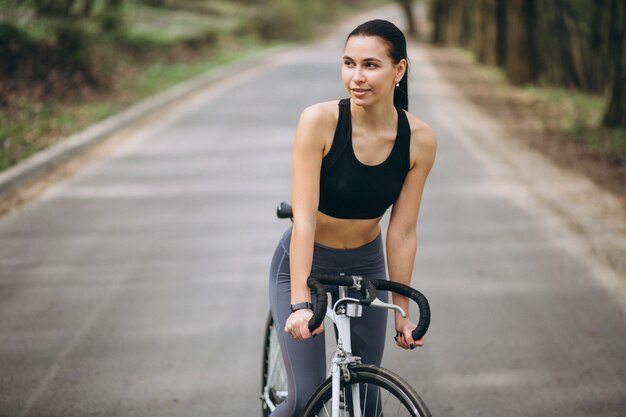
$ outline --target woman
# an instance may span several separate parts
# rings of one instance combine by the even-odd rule
[[[293,147],[292,202],[294,216],[293,225],[284,235],[274,254],[270,276],[270,302],[289,381],[289,396],[271,416],[298,416],[317,386],[325,377],[325,338],[313,338],[323,332],[323,325],[311,333],[307,326],[311,316],[312,293],[305,283],[311,272],[341,272],[386,279],[385,261],[379,222],[386,210],[393,205],[386,238],[388,268],[391,279],[409,285],[416,251],[416,226],[423,188],[435,158],[436,140],[431,128],[408,111],[406,41],[401,31],[391,23],[383,20],[372,20],[359,26],[348,35],[343,56],[342,79],[349,95],[348,99],[317,104],[305,109],[300,118]],[[364,363],[380,364],[384,347],[386,310],[364,309],[363,316],[352,321],[352,345],[354,354],[361,357]],[[424,345],[422,340],[412,340],[411,332],[416,326],[409,317],[395,314],[396,344],[405,350]],[[394,294],[393,301],[408,313],[408,299]]]

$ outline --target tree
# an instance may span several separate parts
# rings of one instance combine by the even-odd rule
[[[122,26],[123,22],[123,4],[124,0],[105,0],[105,7],[103,16],[101,26],[104,31],[112,32],[118,30]]]
[[[446,43],[445,29],[444,28],[446,24],[447,20],[447,4],[449,0],[431,0],[431,20],[432,18],[434,28],[432,41],[436,44]]]
[[[475,18],[474,49],[479,61],[487,64],[496,65],[503,65],[506,48],[506,10],[504,7],[504,0],[476,0],[475,13]]]
[[[72,9],[75,3],[75,0],[35,0],[34,2],[36,10],[38,15],[54,15],[64,17],[70,17]]]
[[[507,6],[507,28],[505,62],[505,72],[510,82],[514,84],[522,84],[535,81],[537,64],[534,32],[535,11],[532,0],[509,0]]]
[[[404,12],[406,23],[407,21],[407,31],[409,36],[413,37],[417,35],[417,27],[413,10],[413,0],[397,0]]]
[[[601,124],[606,127],[626,126],[626,7],[622,0],[612,0],[612,15],[610,29],[610,42],[609,51],[617,57],[613,64],[612,79],[609,102]]]

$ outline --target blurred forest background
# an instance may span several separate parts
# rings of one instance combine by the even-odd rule
[[[377,0],[0,0],[0,171],[63,138],[123,109],[142,99],[224,63],[275,45],[315,38],[330,28],[331,24],[346,15],[390,2]]]
[[[474,91],[465,90],[477,102],[491,101],[489,111],[497,114],[499,103],[517,114],[519,125],[531,122],[523,115],[530,110],[540,121],[540,127],[518,126],[514,130],[529,137],[530,142],[563,163],[588,174],[597,182],[618,194],[626,203],[626,0],[432,0],[429,15],[431,26],[429,40],[438,45],[456,45],[471,54],[474,61],[492,70],[492,74],[517,88],[507,90],[509,100],[494,101],[493,97],[484,97],[495,92],[485,91],[492,83],[479,84],[480,78],[474,80]],[[525,109],[510,104],[513,100],[524,101]],[[465,84],[471,82],[466,74]],[[475,90],[482,85],[483,91]]]
[[[335,22],[351,13],[390,3],[398,3],[407,15],[407,31],[414,39],[461,48],[477,62],[496,71],[506,82],[534,95],[539,111],[547,117],[544,128],[577,145],[578,153],[595,158],[607,175],[614,177],[612,190],[622,193],[619,183],[626,183],[626,0],[86,0],[0,0],[0,171],[59,140],[127,107],[131,104],[226,62],[270,46],[320,37]],[[421,18],[414,15],[418,3],[429,11]]]

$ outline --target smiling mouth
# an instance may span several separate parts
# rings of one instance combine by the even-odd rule
[[[369,89],[352,89],[353,92],[358,93],[364,93],[370,91]]]

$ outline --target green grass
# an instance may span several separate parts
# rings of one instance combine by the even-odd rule
[[[238,43],[238,50],[234,51],[226,48],[220,48],[218,52],[211,54],[207,58],[193,62],[169,62],[163,61],[152,63],[145,68],[138,77],[123,83],[123,88],[127,91],[139,97],[146,97],[164,90],[164,86],[173,86],[193,77],[197,76],[219,66],[258,51],[262,48],[271,48],[274,44],[259,45],[251,42],[249,43]]]
[[[550,128],[570,135],[579,142],[588,146],[595,151],[623,156],[626,151],[626,128],[601,128],[601,121],[606,108],[606,97],[590,94],[570,89],[549,87],[527,87],[523,89],[533,98],[537,105],[537,109],[544,119],[545,124]]]
[[[133,76],[121,83],[117,94],[102,97],[95,101],[61,102],[52,100],[48,102],[34,101],[24,98],[12,104],[10,113],[0,108],[0,171],[7,168],[56,142],[60,139],[85,128],[92,124],[123,110],[133,104],[141,100],[210,70],[218,66],[258,51],[258,44],[241,45],[239,51],[223,50],[210,54],[193,62],[176,62],[158,61],[145,66]],[[262,46],[266,49],[272,44]]]
[[[626,128],[605,128],[601,126],[602,118],[606,109],[607,101],[606,97],[571,89],[549,86],[526,85],[518,87],[510,86],[526,94],[534,110],[542,119],[547,130],[552,132],[563,133],[575,141],[585,146],[588,151],[608,157],[612,160],[626,160]],[[477,68],[481,76],[492,83],[503,84],[509,84],[503,68],[478,63]],[[465,59],[475,61],[474,53],[469,49],[461,47],[454,47]]]
[[[250,6],[256,2],[225,0],[166,0],[167,7],[155,8],[135,0],[127,0],[124,4],[124,18],[118,32],[102,33],[99,18],[82,19],[74,24],[71,30],[77,30],[94,56],[97,74],[111,77],[100,89],[72,93],[66,98],[45,96],[45,100],[34,98],[28,91],[9,98],[9,106],[0,107],[0,171],[73,134],[146,98],[220,65],[251,53],[286,42],[314,36],[331,27],[333,20],[354,12],[345,6],[337,8],[335,0],[319,0],[314,3],[286,0],[264,0],[264,7]],[[27,4],[17,7],[0,5],[0,18],[15,24],[30,41],[54,46],[57,28],[68,23],[54,18],[37,18]],[[385,0],[361,0],[361,9],[380,5]]]

